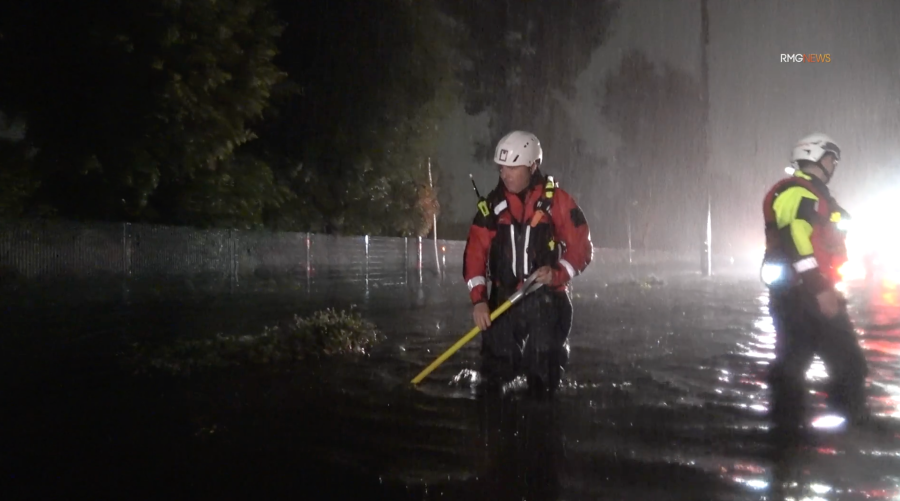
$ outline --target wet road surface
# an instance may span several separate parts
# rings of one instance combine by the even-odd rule
[[[896,284],[884,283],[850,289],[851,310],[869,363],[868,403],[888,426],[878,431],[821,430],[792,445],[771,440],[765,412],[769,404],[764,378],[775,338],[764,289],[751,277],[702,277],[678,274],[660,283],[583,281],[576,286],[570,364],[563,390],[553,402],[535,401],[514,389],[501,401],[476,399],[479,338],[462,349],[415,389],[407,382],[472,326],[464,286],[418,289],[382,287],[363,295],[357,287],[303,295],[273,294],[252,299],[187,301],[113,307],[56,308],[8,321],[2,351],[4,484],[14,498],[181,498],[332,499],[351,495],[374,499],[645,499],[674,500],[789,499],[793,500],[900,499],[900,436],[893,426],[900,416],[900,301]],[[155,337],[252,332],[294,313],[353,303],[388,336],[369,356],[309,363],[280,375],[252,368],[174,378],[132,376],[118,364],[130,341]],[[823,368],[817,359],[808,372],[811,414],[821,415]]]

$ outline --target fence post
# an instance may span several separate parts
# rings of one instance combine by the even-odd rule
[[[369,235],[365,235],[365,267],[364,271],[365,275],[365,282],[367,291],[368,291],[369,281]]]
[[[420,286],[422,284],[423,276],[423,264],[422,245],[423,245],[421,236],[419,236],[417,242],[417,266]]]
[[[228,244],[230,252],[230,268],[229,272],[230,276],[230,291],[233,295],[238,285],[238,279],[236,241],[234,233],[235,229],[228,229]]]
[[[311,292],[310,291],[311,261],[311,244],[310,233],[306,232],[305,246],[306,248],[306,271],[307,293]]]
[[[131,223],[123,223],[123,234],[122,238],[123,252],[123,276],[122,285],[123,301],[127,304],[130,299],[130,293],[129,286],[132,275],[132,238]]]

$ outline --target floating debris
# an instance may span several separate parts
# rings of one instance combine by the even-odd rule
[[[473,387],[477,386],[480,380],[480,376],[479,372],[469,369],[464,369],[453,378],[450,384],[459,387],[466,386]]]

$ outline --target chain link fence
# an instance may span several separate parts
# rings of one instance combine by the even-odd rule
[[[463,241],[438,240],[435,253],[435,242],[431,239],[325,235],[306,233],[201,229],[138,224],[51,222],[0,222],[0,291],[8,300],[23,295],[49,301],[54,298],[85,299],[135,299],[143,297],[176,297],[180,294],[236,294],[266,291],[310,291],[339,284],[349,288],[420,285],[425,282],[462,287],[462,261],[465,245]],[[633,252],[630,259],[626,250],[596,248],[593,263],[579,280],[607,280],[652,272],[661,265],[686,270],[699,270],[699,257],[677,256],[662,252]]]
[[[465,242],[438,240],[440,269],[436,266],[433,240],[418,238],[399,238],[360,236],[341,236],[301,233],[209,229],[133,224],[34,222],[0,223],[0,290],[8,294],[27,290],[56,295],[66,292],[77,295],[89,290],[108,296],[124,295],[137,296],[147,292],[166,293],[180,292],[241,293],[279,288],[300,289],[326,283],[402,285],[440,278],[451,283],[461,283],[462,256]]]

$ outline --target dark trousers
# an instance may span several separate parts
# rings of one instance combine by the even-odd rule
[[[769,307],[776,331],[775,358],[769,373],[769,383],[773,400],[771,412],[777,426],[793,426],[801,422],[805,391],[804,386],[805,375],[815,353],[822,358],[828,374],[828,404],[851,420],[863,417],[865,410],[865,378],[868,372],[866,361],[847,311],[846,303],[842,298],[840,314],[829,320],[820,313],[815,297],[798,286],[784,291],[771,291]]]
[[[572,322],[572,303],[568,293],[552,291],[542,288],[525,297],[495,320],[487,331],[482,334],[482,376],[487,385],[505,384],[520,375],[528,376],[530,387],[537,386],[553,391],[557,388],[568,360],[568,337]],[[499,306],[492,301],[491,312]]]

